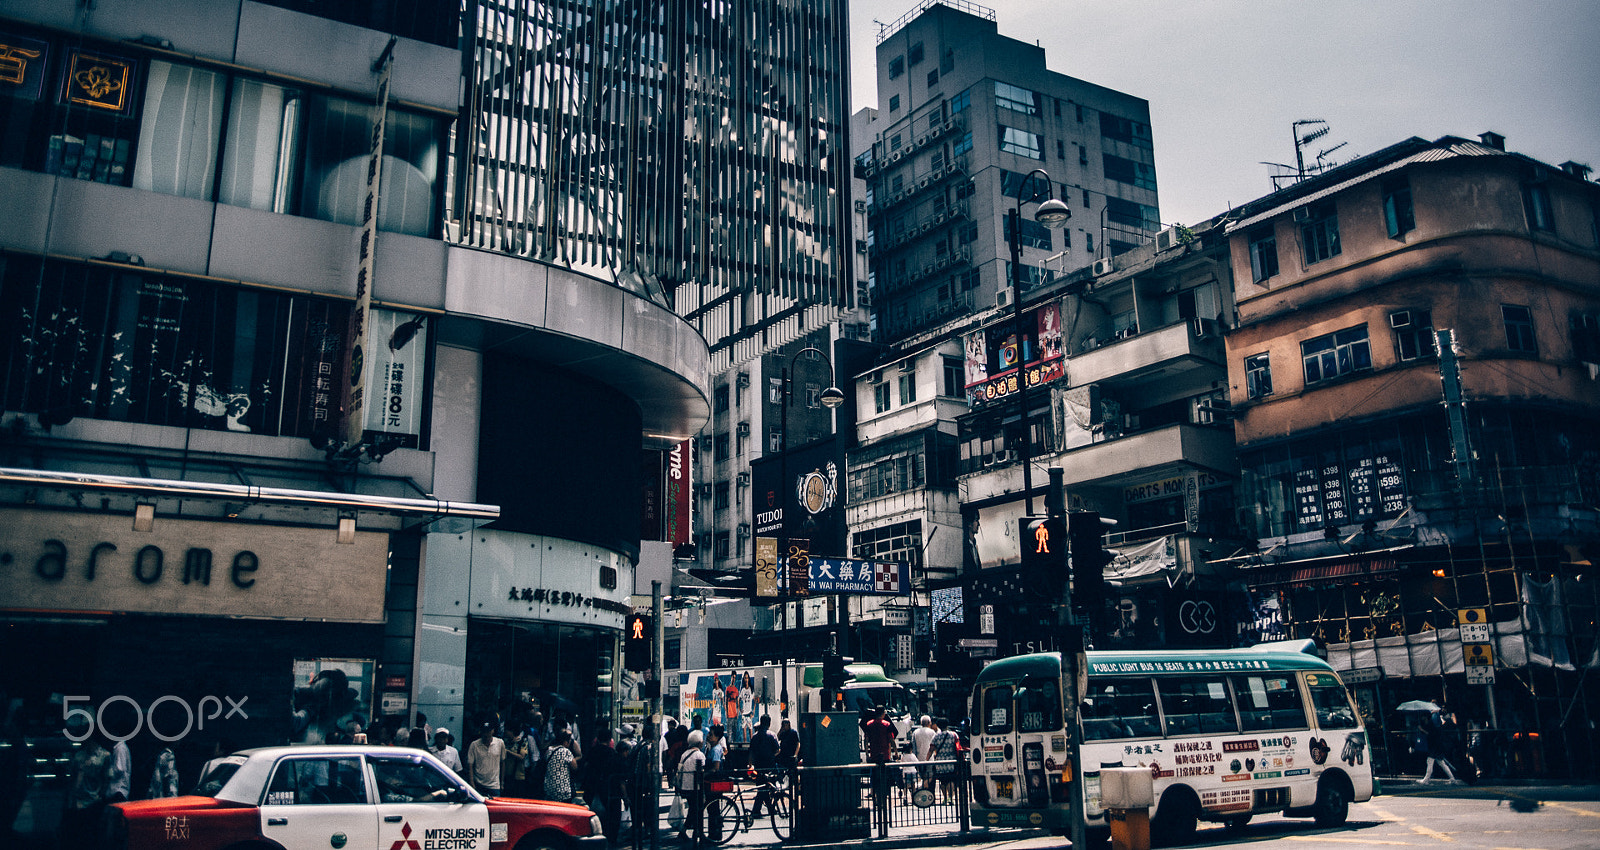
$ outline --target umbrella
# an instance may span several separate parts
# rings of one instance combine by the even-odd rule
[[[1411,700],[1398,705],[1396,710],[1402,712],[1420,711],[1421,712],[1432,712],[1440,710],[1440,706],[1430,701],[1420,700]]]

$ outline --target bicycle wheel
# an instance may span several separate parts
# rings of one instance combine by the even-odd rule
[[[774,833],[780,842],[788,840],[792,834],[793,798],[788,792],[776,792],[770,797],[771,813],[771,825]]]
[[[743,818],[742,808],[735,797],[718,796],[710,799],[704,805],[700,827],[702,839],[713,845],[722,845],[727,843],[740,831]]]

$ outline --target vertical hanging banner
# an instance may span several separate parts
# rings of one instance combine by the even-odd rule
[[[372,402],[366,405],[365,431],[386,435],[397,447],[416,448],[419,444],[422,413],[422,393],[428,347],[425,315],[412,316],[384,309],[371,309],[366,317],[367,337],[380,341],[366,356],[367,372],[364,382],[366,392]]]
[[[372,125],[369,161],[362,215],[355,305],[352,312],[348,367],[349,383],[346,396],[344,441],[351,446],[362,442],[367,421],[365,412],[366,376],[365,355],[368,343],[368,321],[370,309],[380,184],[388,97],[394,40],[390,41],[374,70],[380,75]]]
[[[665,500],[666,520],[665,539],[673,546],[685,546],[692,541],[691,489],[692,476],[690,440],[686,439],[680,442],[669,451],[666,458]]]
[[[783,588],[786,596],[802,596],[809,595],[810,553],[810,539],[790,538],[784,560],[786,567]]]
[[[780,596],[777,567],[778,561],[778,542],[776,537],[756,537],[755,542],[755,596],[771,598]]]

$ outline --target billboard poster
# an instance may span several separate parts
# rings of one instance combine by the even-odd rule
[[[1020,340],[1011,320],[968,335],[965,342],[966,385],[969,402],[976,405],[1011,395],[1022,389],[1036,387],[1065,377],[1064,339],[1059,302],[1051,302],[1035,309],[1022,318],[1023,334]]]
[[[755,593],[757,597],[774,598],[780,596],[778,572],[778,541],[776,537],[763,536],[755,538]]]
[[[373,307],[368,314],[367,325],[369,344],[365,364],[367,372],[363,382],[369,403],[365,407],[365,432],[385,436],[388,447],[416,448],[419,444],[422,423],[423,387],[428,347],[427,317]]]
[[[690,443],[686,438],[666,453],[665,503],[666,519],[665,539],[674,546],[683,546],[692,542],[691,505],[692,475]]]
[[[753,497],[751,520],[753,535],[778,538],[781,551],[788,552],[782,542],[791,538],[811,541],[807,552],[825,556],[840,554],[846,551],[844,464],[835,439],[830,437],[789,451],[787,459],[781,454],[760,459],[751,464]]]

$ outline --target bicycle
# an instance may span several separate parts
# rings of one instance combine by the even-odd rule
[[[727,844],[737,833],[753,831],[755,821],[766,810],[770,819],[770,825],[779,842],[787,841],[792,834],[794,802],[787,775],[781,771],[751,771],[747,775],[755,780],[754,785],[742,785],[733,778],[708,780],[705,785],[709,798],[703,805],[698,838],[714,845]]]

